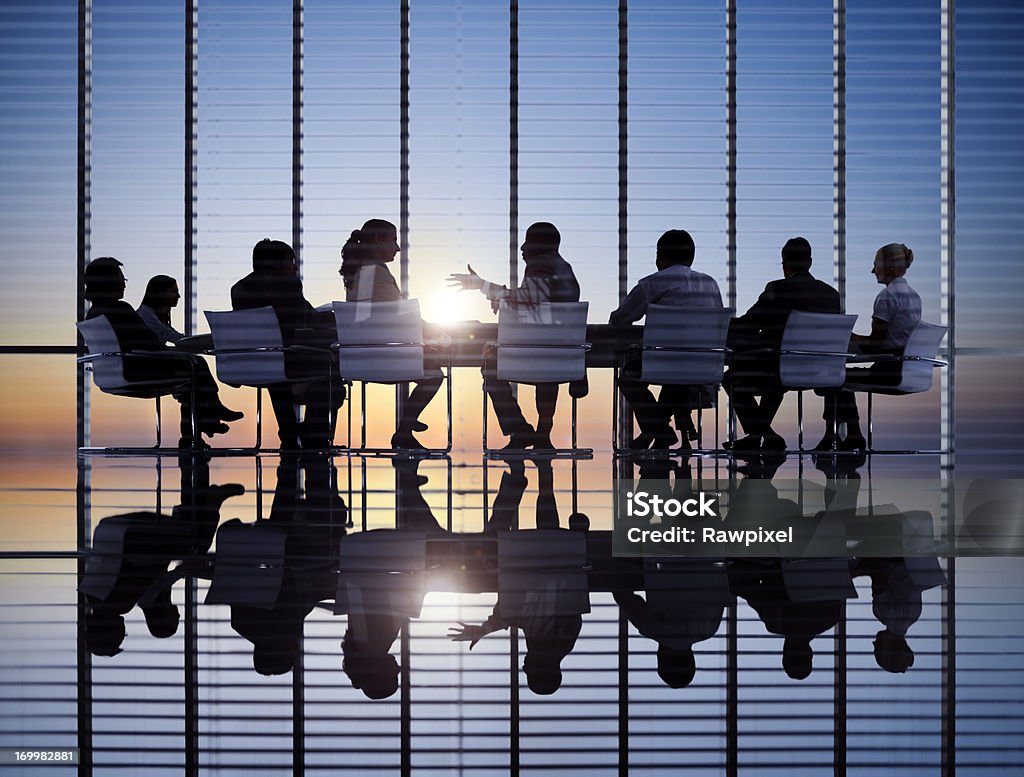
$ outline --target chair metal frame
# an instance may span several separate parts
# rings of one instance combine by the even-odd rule
[[[757,354],[774,355],[779,358],[779,373],[780,387],[785,391],[797,391],[798,445],[795,454],[812,452],[803,448],[803,391],[818,388],[840,388],[845,380],[845,363],[854,355],[846,351],[830,351],[781,347],[777,349],[758,349],[742,352],[746,354]],[[844,377],[837,382],[788,384],[784,381],[782,359],[787,356],[804,357],[821,357],[842,359],[841,369]],[[848,320],[850,330],[846,333],[845,342],[848,342],[858,316],[850,314],[816,313],[795,310],[790,312],[781,342],[785,347],[787,334],[792,323],[799,322],[803,319],[809,323],[816,318],[825,317]]]
[[[527,456],[570,457],[589,457],[593,455],[593,448],[578,448],[578,398],[570,392],[571,406],[571,448],[555,448],[540,451],[490,448],[488,442],[488,417],[489,399],[486,389],[486,377],[482,384],[483,401],[482,406],[482,446],[484,455],[488,457]],[[501,342],[501,317],[499,314],[499,342],[486,344],[485,349],[494,352],[496,374],[499,370],[498,360],[501,349],[543,349],[588,352],[592,347],[590,343],[564,344],[529,342]],[[580,378],[560,381],[540,381],[520,380],[504,377],[500,380],[507,380],[512,384],[536,385],[550,383],[573,383]],[[590,303],[539,303],[538,308],[557,304],[586,305]],[[503,310],[508,307],[507,303],[502,303]],[[584,363],[584,379],[586,376],[586,367]]]
[[[927,386],[910,390],[900,388],[905,382],[901,375],[901,383],[895,385],[857,383],[845,385],[850,391],[867,393],[868,405],[867,453],[874,453],[900,455],[915,454],[941,454],[949,452],[941,449],[914,449],[876,450],[873,446],[873,395],[878,394],[893,396],[905,396],[929,391],[934,381],[929,377]],[[872,362],[876,363],[929,364],[933,369],[948,366],[948,362],[922,353],[902,354],[904,355],[884,354],[855,356],[851,361],[855,363]],[[930,331],[936,333],[941,329],[942,333],[935,346],[927,349],[928,353],[938,354],[941,343],[949,328],[921,321],[911,334],[905,349],[913,351],[920,350],[922,345],[914,338],[919,332],[925,335]]]
[[[712,311],[723,317],[726,324],[722,337],[723,346],[634,345],[616,356],[613,379],[612,436],[612,456],[627,455],[637,457],[673,455],[714,455],[722,452],[719,439],[720,409],[717,392],[721,385],[725,359],[733,351],[724,345],[728,330],[728,322],[736,311],[732,308],[719,308],[715,307],[691,308],[683,306],[669,306],[651,305],[648,309],[648,318],[660,308],[671,308],[670,312],[685,315],[684,311]],[[658,353],[693,354],[723,354],[723,364],[716,383],[689,384],[661,383],[652,382],[651,385],[699,387],[710,386],[714,390],[715,426],[715,449],[703,448],[702,403],[697,404],[697,448],[684,447],[676,449],[634,450],[621,445],[621,433],[633,425],[632,412],[624,413],[620,420],[620,408],[623,404],[619,384],[622,371],[629,356],[645,352]],[[645,325],[644,337],[647,338],[647,327],[652,324],[649,320]]]
[[[280,448],[262,448],[262,393],[264,388],[283,383],[303,383],[312,380],[308,378],[291,379],[282,373],[282,379],[260,384],[245,382],[239,383],[233,379],[229,380],[221,378],[218,356],[268,353],[311,353],[324,354],[328,361],[327,375],[329,386],[329,392],[333,394],[333,379],[329,362],[331,355],[329,349],[303,345],[271,345],[242,348],[219,348],[215,347],[204,352],[215,357],[215,364],[218,369],[218,379],[230,385],[245,385],[257,388],[256,417],[256,434],[254,447],[238,447],[227,449],[216,449],[220,452],[277,452]],[[237,313],[245,313],[252,314],[254,310],[268,310],[277,324],[277,319],[272,307],[268,306],[263,308],[249,309],[238,311],[203,311],[212,332],[215,328],[210,317],[211,312],[214,316],[231,315]],[[347,409],[347,433],[351,441],[351,403]],[[333,429],[335,417],[333,413],[329,419],[330,428]]]
[[[339,317],[340,305],[380,305],[389,303],[367,302],[333,302],[333,307],[339,339],[329,347],[336,352],[340,371],[342,352],[350,350],[407,347],[443,352],[448,359],[441,370],[446,387],[446,446],[442,448],[411,449],[367,447],[366,396],[366,383],[394,384],[396,393],[396,427],[404,393],[403,387],[417,379],[411,376],[407,380],[381,381],[360,378],[350,379],[342,377],[348,385],[353,385],[357,379],[360,384],[360,447],[352,447],[351,422],[351,401],[349,405],[349,444],[348,453],[363,455],[390,456],[413,455],[427,457],[447,456],[453,448],[453,402],[451,378],[452,365],[450,352],[418,342],[385,341],[347,344],[340,342],[342,327]],[[418,311],[418,300],[400,300],[405,303],[416,303]]]
[[[155,431],[156,443],[155,447],[129,446],[84,446],[78,449],[78,454],[135,454],[180,455],[182,448],[162,448],[162,423],[161,398],[187,386],[190,392],[191,422],[193,444],[190,450],[199,450],[202,445],[196,415],[195,398],[195,363],[199,356],[176,351],[113,351],[101,350],[77,357],[76,362],[93,373],[93,382],[100,391],[111,395],[155,400],[156,427]],[[124,377],[123,362],[132,358],[161,359],[188,362],[191,376],[187,381],[177,378],[140,381],[131,381]],[[123,384],[119,386],[103,386],[97,382],[95,364],[99,359],[117,359],[121,361],[120,372]],[[95,330],[104,325],[110,339],[116,342],[116,333],[105,315],[77,322],[77,327],[89,346],[88,330]]]

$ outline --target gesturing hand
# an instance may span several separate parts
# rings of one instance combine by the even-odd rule
[[[450,627],[448,636],[453,641],[470,641],[470,651],[476,645],[478,641],[489,633],[482,625],[477,625],[467,624],[460,621],[457,626]]]
[[[459,287],[460,290],[478,290],[483,287],[484,281],[472,268],[471,266],[467,264],[468,274],[454,273],[450,274],[447,280],[450,287]]]

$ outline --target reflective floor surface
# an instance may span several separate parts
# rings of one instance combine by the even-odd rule
[[[80,766],[0,766],[14,774],[159,774],[685,774],[1015,774],[1024,762],[1024,560],[1018,557],[849,556],[834,560],[758,557],[666,559],[612,553],[613,481],[645,474],[602,453],[585,460],[535,458],[496,460],[463,454],[425,461],[337,456],[201,458],[104,457],[4,459],[0,521],[3,533],[0,747],[80,747]],[[710,457],[656,472],[679,482],[691,476],[728,486],[770,478],[803,516],[820,512],[836,482],[857,481],[859,513],[888,503],[895,481],[935,484],[934,524],[941,527],[950,498],[939,457],[877,457],[839,467],[805,457],[743,464]],[[976,461],[975,476],[992,472],[992,461]]]

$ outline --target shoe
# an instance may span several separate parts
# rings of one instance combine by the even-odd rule
[[[210,498],[210,502],[214,504],[219,508],[229,498],[245,494],[245,488],[241,484],[233,483],[218,486],[211,486],[209,490]]]
[[[428,425],[421,421],[417,420],[410,423],[410,430],[413,432],[423,432],[428,430]]]
[[[533,438],[533,442],[532,446],[535,451],[550,451],[555,450],[555,446],[553,444],[549,435],[540,433],[536,433]]]
[[[536,435],[532,430],[525,432],[517,432],[510,435],[509,442],[501,449],[507,451],[513,451],[524,450],[532,446],[536,439]]]
[[[651,446],[651,450],[668,450],[678,442],[678,438],[675,432],[670,429],[667,429],[654,434]]]
[[[824,453],[830,453],[839,450],[840,441],[837,435],[833,433],[826,433],[812,450],[813,452]]]
[[[299,451],[300,447],[298,439],[294,437],[279,438],[279,449],[282,451]]]
[[[391,446],[393,449],[408,450],[417,450],[422,451],[428,449],[415,438],[411,432],[396,432],[391,439]]]
[[[654,434],[642,433],[636,437],[633,438],[628,446],[630,450],[647,450],[654,440]]]
[[[867,444],[865,438],[861,435],[848,435],[838,446],[838,450],[852,452],[865,451]]]
[[[226,433],[229,431],[229,427],[224,422],[208,422],[200,425],[200,432],[209,436]]]
[[[758,435],[749,435],[737,440],[723,442],[723,448],[727,450],[740,451],[756,451],[761,449],[761,437]]]
[[[218,415],[221,421],[231,422],[239,420],[244,417],[244,412],[231,410],[225,406],[221,406],[218,411]]]
[[[761,449],[765,451],[784,451],[788,448],[785,439],[779,435],[773,432],[770,432],[762,437]]]

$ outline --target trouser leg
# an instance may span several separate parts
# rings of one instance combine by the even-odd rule
[[[298,426],[295,414],[295,401],[291,385],[287,384],[269,385],[267,389],[278,427],[278,436],[282,447],[295,447],[298,440]]]
[[[622,393],[629,403],[642,433],[654,434],[664,430],[668,421],[668,414],[659,404],[647,384],[625,376],[620,379],[619,387]]]
[[[298,430],[303,447],[320,447],[332,444],[334,435],[336,418],[334,411],[344,402],[346,391],[336,375],[334,381],[320,380],[312,381],[307,385],[306,396],[306,415]]]
[[[766,391],[761,394],[759,409],[759,422],[766,433],[771,428],[772,423],[783,401],[784,396],[784,392],[780,391]]]
[[[411,432],[413,424],[417,421],[419,416],[439,390],[442,384],[442,378],[432,378],[419,381],[404,403],[402,415],[398,428],[399,432]]]
[[[722,385],[731,399],[733,408],[740,423],[745,433],[749,435],[761,435],[765,432],[761,424],[760,409],[751,387],[740,385],[736,385],[736,381],[727,381]]]
[[[541,435],[549,436],[553,426],[553,419],[556,408],[560,385],[556,383],[536,384],[535,401],[538,415],[537,432]]]
[[[496,366],[494,354],[490,353],[485,355],[483,371],[484,389],[488,395],[494,407],[502,433],[507,436],[514,434],[532,432],[533,428],[527,423],[512,391],[511,385],[508,381],[500,380],[496,377]]]

